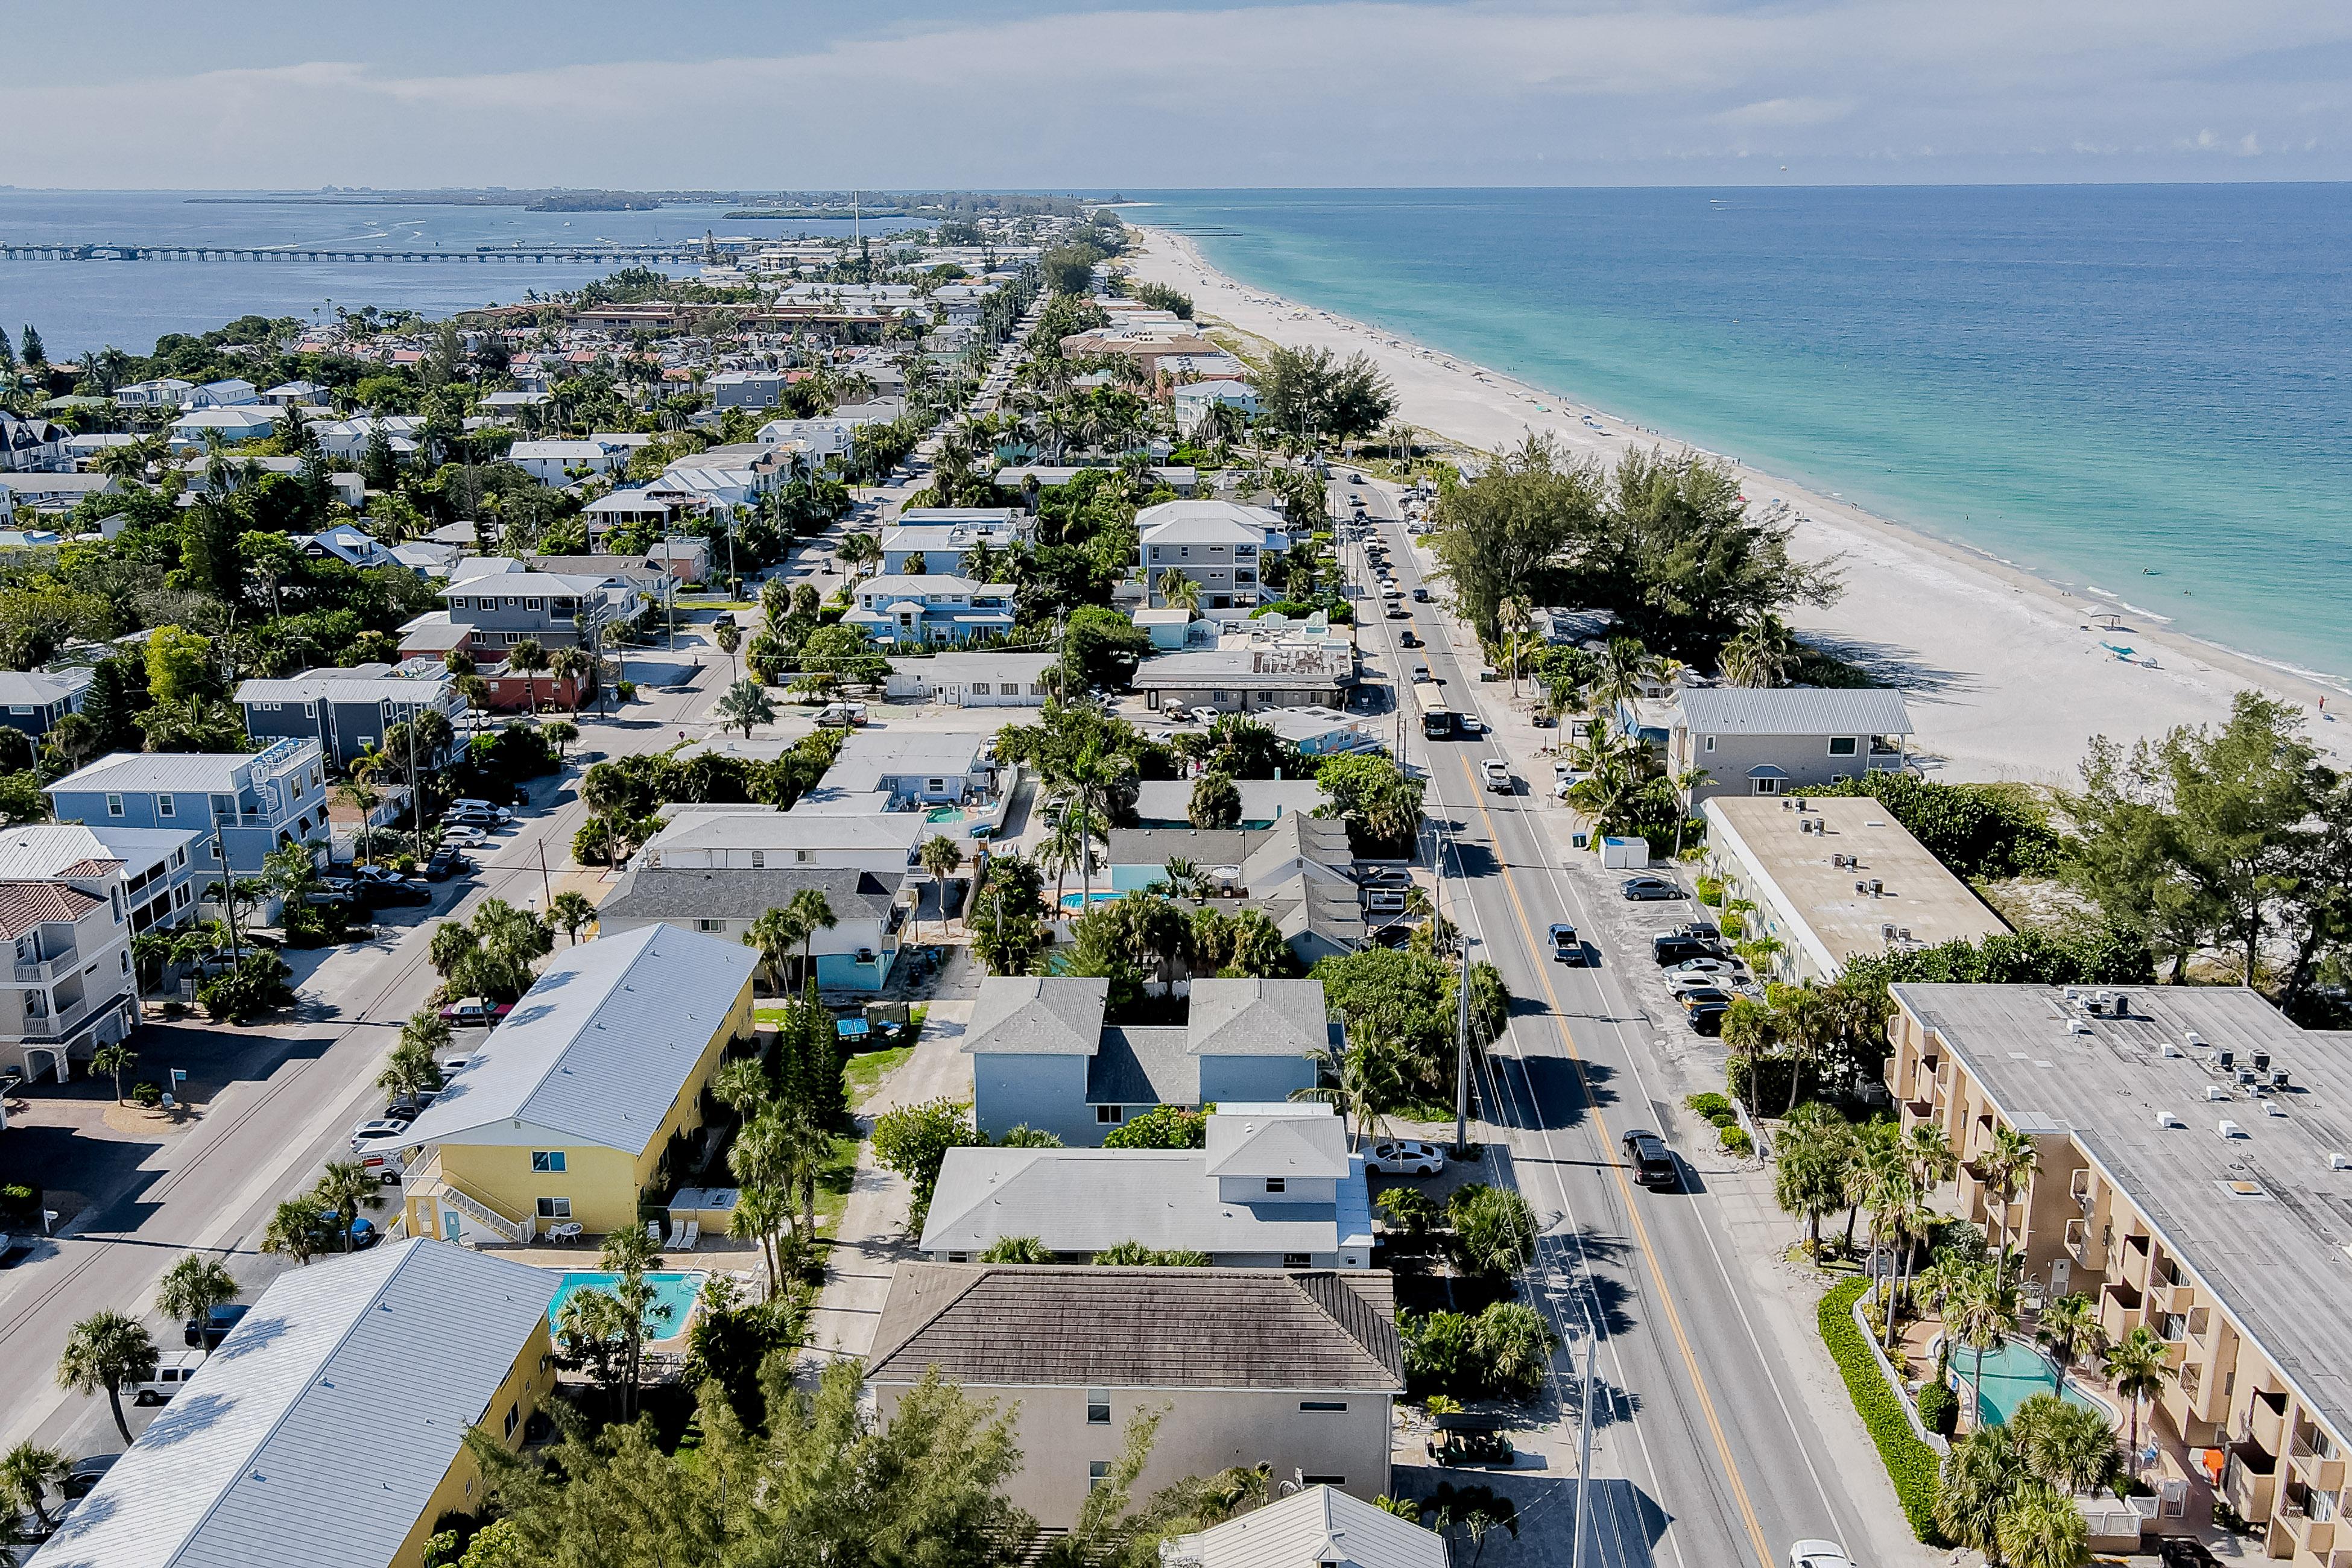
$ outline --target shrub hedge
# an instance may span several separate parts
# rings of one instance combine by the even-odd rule
[[[1912,1430],[1898,1394],[1887,1384],[1852,1315],[1852,1307],[1871,1282],[1858,1276],[1841,1284],[1824,1295],[1818,1308],[1819,1331],[1839,1369],[1858,1414],[1879,1451],[1902,1507],[1918,1540],[1938,1548],[1950,1545],[1937,1526],[1933,1511],[1938,1486],[1939,1456]]]

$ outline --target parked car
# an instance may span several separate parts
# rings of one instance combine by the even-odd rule
[[[1499,759],[1483,759],[1479,764],[1484,788],[1489,793],[1509,795],[1514,793],[1514,782],[1507,764]]]
[[[1667,977],[1669,985],[1676,984],[1676,977],[1715,977],[1701,982],[1706,984],[1725,984],[1736,979],[1741,965],[1740,961],[1728,958],[1709,957],[1688,960],[1675,966]]]
[[[1572,924],[1560,922],[1550,925],[1549,932],[1555,961],[1581,965],[1585,961],[1585,950],[1580,933]]]
[[[1690,921],[1675,927],[1664,934],[1678,937],[1686,937],[1714,944],[1720,944],[1720,931],[1714,923],[1703,920]]]
[[[1367,1157],[1367,1170],[1377,1173],[1404,1175],[1433,1176],[1443,1172],[1446,1156],[1439,1146],[1425,1142],[1403,1140],[1393,1140],[1374,1144]]]
[[[446,1004],[439,1010],[439,1017],[457,1027],[492,1027],[512,1011],[513,1004],[509,1002],[493,1003],[484,997],[466,997]]]
[[[470,870],[472,867],[470,862],[454,847],[443,847],[434,853],[425,864],[424,873],[431,881],[446,880]]]
[[[1645,1129],[1633,1129],[1623,1134],[1622,1144],[1637,1183],[1645,1186],[1671,1187],[1680,1185],[1680,1169],[1667,1145],[1654,1131]]]
[[[2158,1552],[2163,1568],[2221,1568],[2220,1560],[2199,1541],[2189,1537],[2166,1537]],[[1795,1561],[1793,1553],[1800,1548],[1823,1545],[1828,1543],[1814,1542],[1801,1542],[1792,1551],[1792,1566]],[[1836,1568],[1834,1562],[1823,1563],[1822,1568]]]
[[[1727,1001],[1732,980],[1727,973],[1690,973],[1682,965],[1668,970],[1664,977],[1670,994],[1679,998],[1699,992],[1713,992],[1725,994]]]
[[[350,1146],[356,1152],[364,1144],[386,1139],[395,1139],[406,1133],[410,1125],[409,1121],[396,1118],[379,1118],[363,1121],[355,1126],[350,1136]]]
[[[373,906],[401,905],[431,905],[436,895],[423,883],[402,879],[388,879],[360,884],[360,900]]]
[[[204,1363],[205,1353],[203,1350],[192,1349],[163,1352],[160,1355],[153,1373],[131,1385],[134,1405],[167,1403]]]
[[[60,1486],[61,1494],[68,1500],[79,1500],[94,1489],[122,1455],[118,1452],[84,1457],[71,1464]]]
[[[1687,1004],[1685,1007],[1686,1018],[1696,1033],[1708,1037],[1718,1037],[1730,1006],[1727,1001],[1705,1001]]]
[[[1654,938],[1653,942],[1654,959],[1662,967],[1671,967],[1695,959],[1722,956],[1721,950],[1712,942],[1698,938],[1668,934]]]
[[[1400,889],[1410,887],[1412,879],[1410,872],[1402,867],[1370,867],[1359,873],[1358,879],[1360,885],[1368,887],[1391,887]]]
[[[515,820],[511,809],[493,805],[478,799],[467,798],[452,803],[443,813],[444,823],[455,820],[487,826],[504,826]]]
[[[477,847],[488,842],[488,837],[481,827],[468,825],[446,826],[440,832],[443,847]]]
[[[1645,875],[1627,879],[1622,885],[1621,890],[1623,898],[1629,900],[1669,900],[1685,899],[1688,895],[1677,883],[1667,878]]]
[[[355,1152],[358,1162],[382,1186],[396,1186],[404,1177],[406,1154],[399,1141],[394,1140],[364,1145]]]
[[[348,1250],[354,1251],[367,1250],[379,1243],[383,1234],[365,1215],[355,1216],[350,1230]],[[328,1247],[337,1250],[342,1249],[337,1238],[339,1215],[333,1208],[318,1211],[321,1239]]]
[[[251,1310],[249,1305],[234,1303],[211,1307],[205,1320],[188,1319],[184,1325],[184,1342],[189,1348],[215,1349]]]
[[[448,809],[464,809],[488,812],[502,820],[511,819],[513,813],[510,808],[479,797],[457,797],[448,803]]]

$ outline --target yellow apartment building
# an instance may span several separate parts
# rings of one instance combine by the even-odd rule
[[[517,1448],[555,1384],[547,1314],[557,1274],[429,1240],[408,1239],[284,1273],[32,1560],[42,1567],[164,1568],[192,1562],[232,1562],[256,1568],[423,1568],[425,1543],[443,1515],[480,1509],[480,1468],[463,1440],[474,1426]]]
[[[2005,1215],[2027,1276],[2049,1296],[2087,1294],[2110,1337],[2146,1323],[2168,1343],[2173,1374],[2153,1408],[2172,1461],[2259,1528],[2264,1555],[2312,1568],[2352,1568],[2352,1533],[2339,1541],[2352,1424],[2352,1033],[2303,1031],[2247,989],[2189,987],[2074,988],[1932,984],[1895,986],[1886,1079],[1906,1125],[1935,1127],[1963,1161],[1956,1182],[1963,1215],[1995,1229],[2000,1217],[1976,1164],[2002,1124],[2034,1141],[2039,1170]]]
[[[481,1047],[474,1063],[453,1077],[411,1127],[412,1152],[403,1186],[407,1233],[471,1245],[520,1244],[551,1233],[600,1235],[635,1225],[641,1192],[656,1181],[663,1153],[674,1135],[699,1128],[701,1093],[732,1043],[751,1041],[754,1030],[751,982],[758,954],[740,943],[659,924],[563,949]]]

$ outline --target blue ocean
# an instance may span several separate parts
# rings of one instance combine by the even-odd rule
[[[1130,216],[1191,234],[1215,265],[1249,284],[1360,319],[1652,428],[1727,453],[2078,589],[2096,589],[2170,618],[2178,630],[2301,669],[2352,677],[2352,185],[2210,184],[2202,186],[1129,193],[1154,205]]]

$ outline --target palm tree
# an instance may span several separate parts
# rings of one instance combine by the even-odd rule
[[[712,715],[730,727],[740,726],[748,742],[756,725],[774,722],[775,707],[759,682],[745,678],[734,682],[713,707]]]
[[[2138,1440],[2142,1403],[2160,1395],[2173,1371],[2167,1360],[2168,1347],[2163,1340],[2146,1324],[2139,1324],[2105,1352],[2104,1370],[2115,1391],[2130,1402],[2128,1464],[2135,1478],[2139,1474],[2140,1450]]]
[[[1123,753],[1108,750],[1100,739],[1089,741],[1082,752],[1065,764],[1060,781],[1070,793],[1069,813],[1080,818],[1080,834],[1087,840],[1087,852],[1080,858],[1081,911],[1090,909],[1091,844],[1097,837],[1108,842],[1109,794],[1134,769],[1131,760]]]
[[[316,1205],[298,1199],[278,1203],[265,1229],[259,1248],[264,1254],[291,1256],[299,1266],[306,1265],[317,1248],[320,1229]]]
[[[1997,1516],[1996,1539],[2000,1559],[2010,1568],[2081,1568],[2091,1562],[2085,1516],[2072,1500],[2046,1483],[2034,1480],[2021,1487],[2002,1503]]]
[[[122,1099],[121,1080],[123,1074],[135,1068],[140,1057],[125,1044],[118,1042],[102,1047],[94,1053],[91,1059],[91,1067],[94,1071],[108,1073],[113,1080],[114,1098],[119,1104]]]
[[[428,1046],[404,1039],[390,1054],[375,1085],[394,1100],[421,1104],[426,1095],[439,1091],[446,1078]]]
[[[850,533],[844,537],[837,547],[835,553],[841,561],[851,568],[851,580],[853,584],[863,568],[879,560],[881,556],[880,542],[875,535],[865,533]]]
[[[1824,1110],[1789,1119],[1780,1143],[1775,1172],[1775,1202],[1783,1212],[1801,1219],[1814,1255],[1821,1253],[1821,1219],[1846,1202],[1855,1187],[1853,1173],[1853,1139],[1843,1121]]]
[[[1975,1352],[1971,1388],[1977,1405],[1975,1416],[1982,1420],[1981,1365],[1984,1352],[2018,1329],[2021,1310],[2017,1285],[1996,1270],[1983,1267],[1948,1300],[1943,1315],[1948,1330]]]
[[[563,932],[571,944],[577,945],[580,931],[596,920],[596,906],[582,893],[574,889],[567,889],[551,901],[548,912],[549,921]]]
[[[1750,996],[1736,997],[1722,1018],[1720,1038],[1727,1052],[1735,1058],[1747,1062],[1745,1099],[1753,1113],[1763,1114],[1757,1099],[1758,1076],[1756,1068],[1774,1040],[1774,1016],[1770,1009]]]
[[[1628,637],[1611,638],[1601,658],[1599,669],[1588,690],[1595,713],[1635,701],[1660,678],[1661,662],[1647,651],[1638,640]]]
[[[633,1224],[608,1235],[600,1252],[600,1267],[608,1273],[619,1276],[610,1291],[625,1312],[626,1353],[622,1418],[634,1418],[647,1318],[666,1319],[672,1309],[658,1303],[654,1289],[646,1278],[647,1266],[657,1261],[654,1244],[645,1231]]]
[[[1319,1101],[1335,1105],[1341,1115],[1351,1119],[1349,1148],[1352,1153],[1364,1137],[1378,1134],[1387,1110],[1403,1100],[1405,1087],[1398,1050],[1391,1041],[1365,1030],[1339,1054],[1319,1047],[1311,1054],[1322,1075],[1334,1080],[1332,1085],[1292,1091],[1291,1100]]]
[[[352,1249],[352,1233],[361,1208],[378,1209],[384,1204],[383,1190],[380,1181],[357,1161],[330,1161],[310,1194],[315,1205],[333,1211],[338,1220],[340,1249],[347,1252]]]
[[[2070,1293],[2046,1304],[2039,1315],[2035,1331],[2037,1341],[2049,1351],[2057,1367],[2058,1391],[2063,1396],[2067,1373],[2081,1359],[2102,1359],[2107,1349],[2106,1335],[2099,1321],[2096,1306],[2090,1297],[2081,1293]]]
[[[1203,876],[1196,864],[1186,858],[1170,858],[1163,865],[1164,885],[1170,897],[1180,899],[1199,899],[1205,885]]]
[[[1999,1522],[2002,1508],[2018,1486],[2021,1458],[2010,1435],[1998,1427],[1980,1427],[1950,1447],[1943,1462],[1933,1509],[1937,1525],[1955,1542],[1982,1551],[1991,1563],[2000,1562]]]
[[[1774,1015],[1774,1031],[1790,1060],[1790,1079],[1788,1110],[1794,1110],[1806,1069],[1828,1037],[1830,1022],[1822,993],[1810,986],[1777,986],[1768,988],[1768,998]]]
[[[113,1419],[126,1445],[131,1441],[121,1398],[123,1385],[145,1381],[153,1375],[159,1362],[158,1349],[145,1326],[120,1311],[101,1310],[74,1324],[55,1372],[58,1384],[68,1391],[86,1394],[104,1390],[109,1399]]]
[[[2006,1271],[2011,1240],[2009,1208],[2029,1184],[2038,1166],[2038,1151],[2032,1140],[2004,1122],[1996,1126],[1990,1148],[1977,1162],[1988,1200],[1997,1205],[2000,1236],[1999,1256],[2000,1268]]]
[[[834,929],[839,922],[826,896],[819,889],[804,888],[795,893],[787,907],[793,915],[800,929],[803,958],[802,983],[804,987],[815,982],[813,955],[813,939],[817,931]]]
[[[1723,677],[1734,686],[1754,688],[1779,687],[1799,668],[1803,650],[1786,625],[1776,616],[1765,612],[1724,646],[1719,662]]]
[[[167,1319],[192,1321],[203,1327],[214,1308],[234,1302],[243,1291],[240,1285],[220,1261],[191,1253],[184,1256],[167,1270],[160,1281],[155,1298],[155,1310]]]
[[[589,674],[595,665],[587,652],[576,647],[567,645],[554,648],[548,654],[545,668],[552,681],[573,681],[572,709],[576,712],[580,705],[580,679]]]
[[[736,668],[736,657],[742,642],[742,635],[739,626],[730,620],[720,624],[715,628],[714,639],[720,650],[730,658],[731,686]]]
[[[526,710],[536,714],[535,676],[549,668],[549,654],[536,638],[525,637],[519,640],[506,651],[505,668],[509,673],[520,674],[526,679]]]
[[[730,1234],[740,1239],[755,1238],[760,1242],[767,1266],[767,1298],[772,1300],[782,1281],[776,1238],[791,1224],[791,1195],[779,1186],[745,1185],[739,1188],[737,1205],[730,1218]]]
[[[1199,583],[1179,569],[1171,567],[1163,571],[1156,584],[1156,591],[1167,607],[1181,607],[1197,616],[1200,607],[1201,591]]]
[[[33,1510],[41,1534],[47,1534],[52,1523],[47,1510],[47,1490],[53,1486],[61,1489],[73,1462],[65,1453],[28,1441],[19,1443],[0,1458],[0,1489],[20,1506]]]
[[[763,964],[768,968],[775,994],[785,994],[785,967],[804,933],[800,918],[791,908],[772,908],[755,919],[742,939],[745,945],[752,946],[760,952]]]
[[[2117,1444],[2107,1413],[2065,1401],[2059,1394],[2039,1394],[2025,1399],[2007,1424],[2016,1436],[2030,1468],[2038,1477],[2073,1495],[2083,1495],[2107,1485],[2118,1468]]]
[[[944,936],[947,921],[949,879],[962,867],[964,857],[959,844],[943,835],[933,835],[923,842],[919,850],[919,861],[939,884],[942,936]]]

